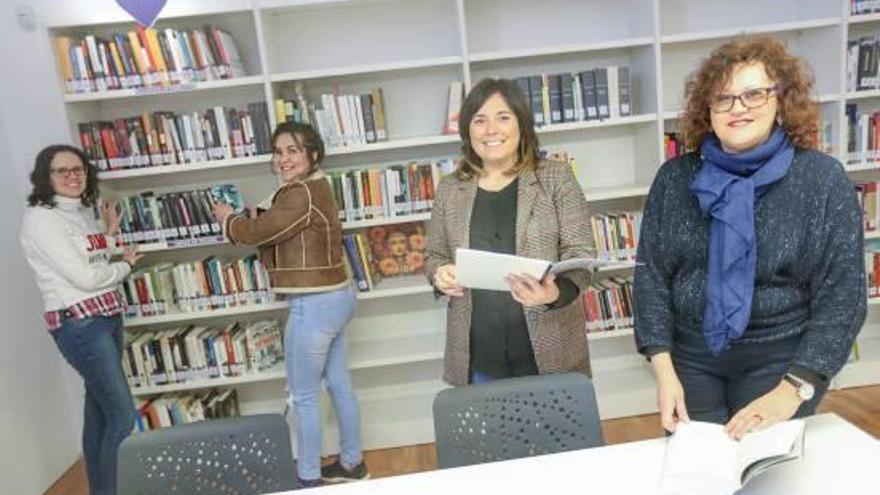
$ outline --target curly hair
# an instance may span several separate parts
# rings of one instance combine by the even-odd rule
[[[462,141],[461,148],[461,156],[455,173],[461,180],[469,180],[475,176],[481,175],[483,171],[482,161],[473,148],[470,141],[470,124],[475,115],[487,100],[495,94],[499,94],[511,109],[516,117],[520,133],[520,139],[517,162],[510,171],[511,174],[516,174],[523,170],[536,169],[540,159],[539,151],[540,145],[534,126],[532,113],[524,95],[517,84],[508,79],[497,79],[487,78],[480,81],[471,89],[462,106],[459,117],[459,133]]]
[[[744,63],[762,63],[769,77],[778,84],[777,96],[778,102],[777,119],[795,146],[801,148],[811,148],[815,146],[815,136],[818,130],[819,109],[812,99],[814,78],[811,70],[802,59],[788,53],[781,41],[768,37],[741,38],[724,44],[714,50],[695,72],[690,75],[685,86],[685,105],[679,120],[679,128],[687,150],[698,150],[705,135],[712,132],[709,107],[711,100],[730,78],[735,67]]]
[[[70,152],[79,158],[86,170],[86,187],[81,197],[81,203],[88,208],[94,206],[99,195],[97,169],[89,160],[87,156],[81,149],[65,144],[58,144],[45,147],[37,155],[34,168],[30,175],[30,180],[32,184],[32,190],[27,199],[29,206],[45,206],[53,209],[57,204],[54,198],[55,192],[51,184],[51,162],[59,152]]]

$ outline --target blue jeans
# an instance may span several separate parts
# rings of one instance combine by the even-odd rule
[[[717,357],[712,355],[702,337],[682,332],[677,335],[672,357],[675,370],[684,388],[687,411],[690,419],[721,424],[725,424],[737,411],[773,389],[779,384],[795,354],[801,336],[795,336],[768,343],[734,345]],[[827,384],[816,387],[815,395],[811,400],[801,404],[794,417],[800,417],[812,415],[827,390]]]
[[[132,431],[135,420],[135,412],[132,397],[121,364],[123,345],[122,317],[94,317],[83,319],[64,319],[61,327],[51,333],[59,350],[66,360],[83,378],[85,387],[84,416],[84,426],[82,436],[83,449],[91,495],[111,495],[116,493],[117,452],[120,444]]]
[[[356,305],[355,290],[351,286],[329,292],[298,295],[289,298],[290,311],[284,338],[288,389],[291,393],[292,406],[296,413],[297,450],[298,454],[297,468],[299,479],[312,480],[320,478],[321,430],[320,389],[324,378],[335,409],[340,433],[340,461],[347,467],[353,467],[362,462],[359,410],[348,367],[347,346],[345,328],[354,315]]]

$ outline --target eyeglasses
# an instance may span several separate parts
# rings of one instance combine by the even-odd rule
[[[50,171],[53,176],[61,178],[66,178],[72,175],[78,177],[83,177],[86,173],[86,169],[82,166],[78,166],[80,167],[51,169]]]
[[[716,113],[722,113],[729,112],[733,107],[738,99],[746,109],[755,109],[767,104],[771,95],[777,93],[778,86],[769,86],[771,87],[757,88],[750,89],[738,95],[719,95],[712,99],[709,105],[710,109]]]

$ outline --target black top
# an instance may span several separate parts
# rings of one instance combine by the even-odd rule
[[[473,309],[471,323],[471,355],[470,371],[498,378],[539,374],[537,368],[522,306],[512,299],[511,292],[473,289],[472,294]],[[515,237],[518,183],[518,178],[497,192],[478,188],[473,207],[470,229],[470,247],[474,249],[515,255],[516,241]]]

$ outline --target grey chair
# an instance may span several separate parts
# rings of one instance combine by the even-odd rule
[[[294,489],[295,471],[287,423],[280,414],[266,414],[235,418],[211,420],[132,435],[123,442],[119,450],[118,475],[118,495],[146,495],[165,494],[169,495],[214,494],[254,495]]]
[[[433,404],[434,423],[438,464],[442,468],[453,467],[601,446],[604,442],[593,384],[587,376],[577,373],[568,373],[506,379],[443,390],[436,395]]]

